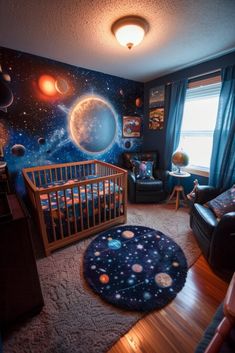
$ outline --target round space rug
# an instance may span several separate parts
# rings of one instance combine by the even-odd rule
[[[112,304],[128,310],[148,311],[161,308],[171,301],[182,288],[185,282],[187,273],[187,261],[181,248],[173,241],[168,237],[159,231],[147,227],[126,225],[114,228],[101,233],[91,242],[86,251],[84,257],[84,277],[94,291],[100,295],[105,300]]]

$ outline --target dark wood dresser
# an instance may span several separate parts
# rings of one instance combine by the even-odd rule
[[[24,319],[40,311],[43,305],[43,299],[38,275],[34,253],[31,240],[31,231],[28,213],[20,200],[15,194],[7,195],[1,195],[0,202],[0,328],[8,327],[12,323],[19,320]]]

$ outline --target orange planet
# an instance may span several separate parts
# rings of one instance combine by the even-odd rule
[[[136,107],[141,107],[143,103],[141,98],[140,97],[136,98],[135,104],[136,102]]]
[[[106,274],[102,274],[99,278],[100,282],[104,284],[107,284],[109,281],[109,276]]]
[[[56,95],[57,93],[56,87],[55,85],[55,81],[54,77],[53,77],[49,75],[41,75],[38,81],[38,85],[41,92],[46,95],[52,97]]]

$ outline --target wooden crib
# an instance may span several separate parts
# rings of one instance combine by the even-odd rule
[[[126,222],[127,192],[127,172],[120,168],[110,164],[96,160],[86,161],[34,167],[23,169],[23,176],[27,192],[34,212],[38,222],[46,256],[55,250],[73,242],[101,231],[115,225]]]

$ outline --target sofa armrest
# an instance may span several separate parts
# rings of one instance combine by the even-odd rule
[[[194,203],[204,204],[205,203],[211,200],[220,194],[220,190],[208,185],[198,185],[196,188],[195,192],[195,196]]]
[[[224,268],[228,270],[235,269],[235,212],[230,212],[223,215],[215,229],[212,235],[212,238],[210,244],[210,249],[209,262],[212,267],[217,268]]]

